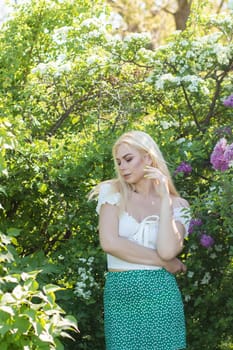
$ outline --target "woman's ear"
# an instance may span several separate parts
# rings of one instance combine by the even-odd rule
[[[145,164],[151,166],[153,162],[152,161],[151,156],[147,153],[145,153],[144,158]]]

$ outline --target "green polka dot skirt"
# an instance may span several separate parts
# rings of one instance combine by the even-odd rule
[[[164,268],[159,270],[134,270],[122,272],[107,272],[106,277],[104,295],[104,318],[105,330],[106,350],[172,350],[185,349],[185,324],[183,306],[181,295],[174,275],[168,272]]]

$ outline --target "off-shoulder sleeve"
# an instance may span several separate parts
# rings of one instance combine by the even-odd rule
[[[174,208],[173,213],[174,220],[179,222],[184,226],[185,230],[185,237],[189,236],[188,235],[188,231],[189,225],[191,219],[191,215],[190,208],[188,207],[176,207],[178,208]]]
[[[119,205],[120,199],[120,193],[115,191],[113,187],[110,183],[106,183],[101,185],[100,188],[96,210],[99,215],[101,205],[108,203],[109,204],[115,205]]]

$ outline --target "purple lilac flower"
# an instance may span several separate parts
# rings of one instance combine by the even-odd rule
[[[211,247],[214,243],[214,239],[209,235],[203,234],[202,235],[200,239],[200,243],[203,247],[207,248]]]
[[[223,103],[225,107],[226,106],[229,107],[233,107],[233,94],[232,94],[226,98]]]
[[[222,136],[227,135],[231,136],[232,134],[232,128],[229,126],[222,126],[224,127],[220,127],[215,130],[215,133],[220,137],[224,137]]]
[[[228,144],[224,153],[224,157],[225,161],[229,163],[229,162],[233,160],[233,143],[229,145]]]
[[[215,146],[210,158],[210,161],[213,166],[215,170],[219,170],[224,171],[228,169],[228,163],[224,157],[224,152],[226,151],[227,147],[227,141],[225,138],[221,138]]]
[[[193,233],[193,232],[195,228],[195,226],[201,226],[203,223],[201,219],[191,219],[189,225],[188,232],[189,234]]]
[[[186,162],[182,162],[176,169],[175,172],[175,176],[178,173],[182,173],[186,175],[187,175],[192,172],[192,168],[190,164]]]

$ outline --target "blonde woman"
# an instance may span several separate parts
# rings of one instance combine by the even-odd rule
[[[175,279],[175,274],[186,270],[185,265],[176,257],[182,250],[184,238],[187,233],[187,214],[184,209],[189,207],[187,201],[180,198],[173,184],[165,161],[157,145],[149,135],[140,131],[132,131],[124,134],[118,139],[113,147],[113,157],[118,178],[103,182],[96,187],[90,197],[98,195],[97,211],[99,215],[99,235],[101,247],[107,255],[107,268],[104,296],[104,319],[106,346],[106,350],[172,350],[185,349],[185,322],[181,295]]]

